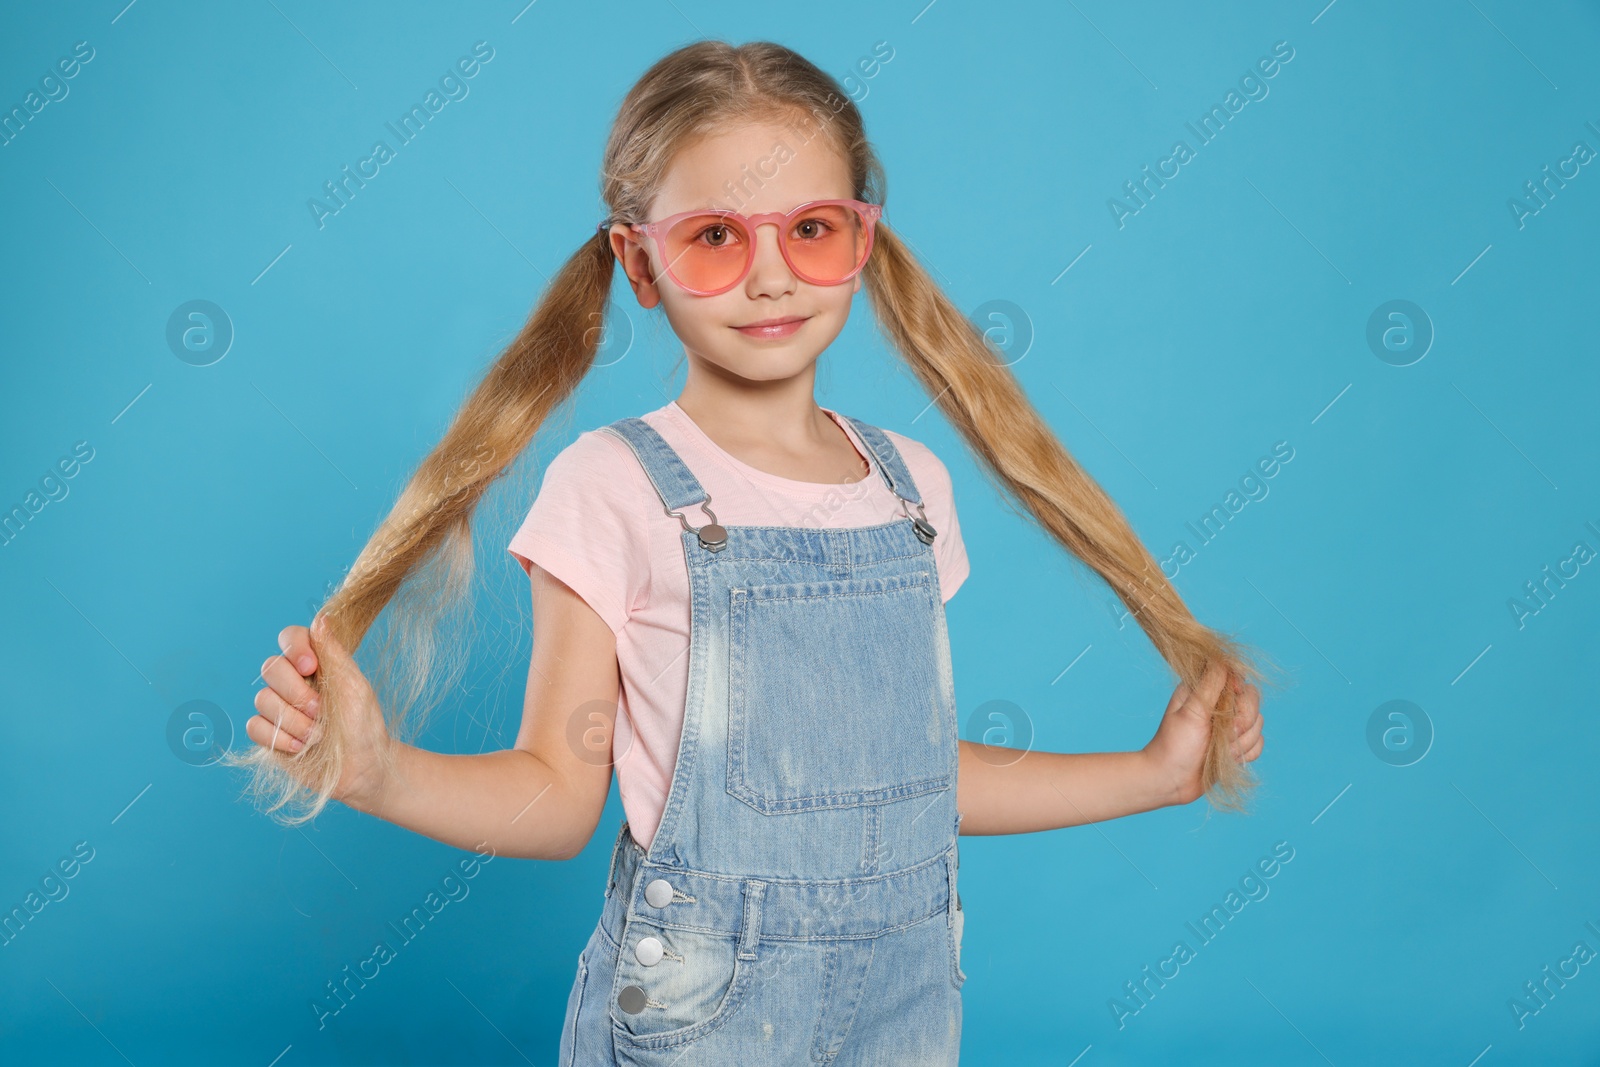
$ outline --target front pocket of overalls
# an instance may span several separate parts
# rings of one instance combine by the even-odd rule
[[[759,585],[730,590],[727,792],[765,815],[882,803],[945,789],[952,782],[955,739],[946,735],[937,630],[938,592],[930,570],[892,576]]]
[[[610,1004],[616,1039],[639,1049],[674,1049],[716,1031],[739,1009],[749,988],[751,974],[758,961],[738,959],[738,935],[685,930],[663,926],[641,917],[627,921]],[[645,995],[644,1008],[636,1014],[622,1010],[617,998],[627,986],[638,986]],[[660,942],[662,957],[650,966],[641,962],[639,944],[651,937]]]

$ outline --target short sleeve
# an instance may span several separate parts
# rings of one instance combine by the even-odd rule
[[[529,571],[534,563],[573,589],[616,633],[648,596],[650,557],[638,498],[641,488],[651,493],[645,474],[628,446],[610,434],[593,429],[582,434],[548,463],[531,509],[507,548]]]
[[[937,549],[942,541],[942,554],[936,553],[940,574],[942,600],[948,602],[968,576],[970,565],[962,537],[953,497],[953,486],[947,469],[935,459],[936,470],[941,477],[940,493],[935,499],[942,501],[941,518],[935,521],[930,511],[929,517],[938,532],[934,542]]]
[[[916,441],[895,433],[894,440],[911,472],[924,503],[924,513],[936,532],[934,547],[939,574],[942,600],[948,602],[968,576],[970,565],[962,537],[953,495],[953,485],[948,470],[931,449]]]

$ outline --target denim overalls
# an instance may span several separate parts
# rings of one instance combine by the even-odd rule
[[[957,1062],[962,1017],[956,799],[958,727],[946,626],[932,539],[916,487],[893,442],[878,428],[850,418],[906,516],[871,528],[720,526],[707,493],[671,446],[644,420],[629,417],[604,428],[630,444],[667,509],[681,523],[692,598],[685,718],[667,803],[648,854],[634,841],[624,820],[614,847],[602,915],[581,955],[566,1011],[558,1064],[654,1067],[805,1065],[933,1067]],[[710,521],[695,528],[684,513],[698,506]]]

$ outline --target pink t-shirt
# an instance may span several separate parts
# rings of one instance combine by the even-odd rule
[[[690,627],[689,582],[679,520],[666,514],[661,500],[632,449],[615,435],[592,429],[581,434],[549,462],[532,508],[508,548],[527,570],[535,563],[578,593],[616,633],[621,689],[612,753],[621,798],[634,840],[648,849],[665,808],[680,739],[687,694]],[[640,416],[670,444],[711,497],[717,521],[725,525],[772,525],[829,528],[878,525],[905,516],[864,442],[832,409],[822,409],[841,426],[871,470],[857,482],[833,484],[789,480],[751,467],[719,448],[674,402]],[[959,530],[948,471],[932,451],[919,442],[886,430],[908,467],[937,535],[933,545],[942,598],[947,602],[968,575],[969,565]],[[698,505],[682,510],[692,526],[709,522]]]

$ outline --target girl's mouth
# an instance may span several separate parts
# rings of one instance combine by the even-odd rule
[[[763,320],[744,326],[733,327],[746,336],[759,339],[772,339],[785,338],[795,333],[808,318],[799,316],[787,316]]]

